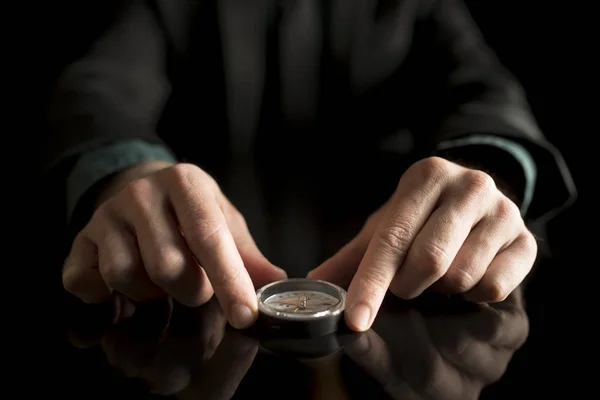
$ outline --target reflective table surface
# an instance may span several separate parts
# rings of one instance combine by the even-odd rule
[[[68,299],[65,304],[66,322],[62,366],[70,380],[69,391],[74,397],[89,398],[261,399],[436,399],[521,398],[532,389],[532,377],[526,372],[540,361],[529,348],[530,320],[525,310],[522,291],[518,290],[503,302],[490,305],[474,305],[456,297],[428,294],[410,302],[387,297],[372,329],[362,334],[342,329],[335,334],[311,339],[285,339],[269,337],[253,330],[237,331],[228,326],[218,303],[214,300],[201,307],[190,309],[167,300],[137,306],[119,298],[107,304],[90,306]]]

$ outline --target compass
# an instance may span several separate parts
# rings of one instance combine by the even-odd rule
[[[326,335],[337,331],[345,305],[346,291],[340,287],[326,281],[301,278],[292,278],[268,284],[257,291],[259,315],[259,321],[262,327],[276,335],[300,337]]]

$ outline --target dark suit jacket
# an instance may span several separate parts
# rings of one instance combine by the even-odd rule
[[[89,54],[65,68],[50,104],[46,164],[60,184],[79,155],[99,145],[135,137],[168,146],[179,159],[194,162],[216,174],[232,157],[256,152],[288,167],[325,164],[335,156],[347,165],[363,163],[383,155],[407,152],[414,159],[436,153],[439,142],[474,134],[489,134],[509,138],[525,146],[538,164],[537,188],[528,216],[534,219],[553,212],[568,204],[575,194],[571,179],[560,154],[542,135],[530,112],[522,89],[488,48],[462,1],[458,0],[138,0],[130,1],[103,35],[91,45]],[[523,178],[505,157],[496,158],[481,150],[464,152],[459,149],[451,156],[482,165],[513,183]]]

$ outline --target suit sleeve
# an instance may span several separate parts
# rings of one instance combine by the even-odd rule
[[[426,145],[432,153],[480,166],[509,184],[516,191],[528,220],[538,220],[551,217],[572,203],[577,194],[570,174],[560,153],[543,135],[531,112],[522,86],[501,64],[484,39],[462,0],[431,0],[425,10],[415,29],[414,46],[420,64],[424,70],[420,102],[428,114],[420,116],[417,126],[426,131]]]
[[[57,80],[49,100],[47,117],[48,128],[42,153],[42,168],[46,180],[55,193],[57,188],[62,192],[56,195],[57,204],[69,220],[86,192],[114,173],[141,162],[151,160],[174,160],[175,156],[157,134],[155,129],[170,90],[170,84],[166,74],[167,54],[167,41],[154,12],[145,1],[127,2],[112,23],[91,45],[87,53],[67,66]]]
[[[167,55],[167,41],[153,9],[144,1],[126,2],[113,22],[91,45],[87,53],[66,67],[55,83],[48,105],[46,141],[43,146],[41,164],[49,201],[57,219],[56,223],[75,232],[85,224],[93,211],[94,198],[106,181],[115,173],[142,162],[152,160],[174,161],[176,157],[156,133],[156,126],[170,91],[170,83],[166,73]]]
[[[124,8],[109,28],[94,42],[86,55],[67,66],[57,81],[48,105],[48,134],[42,162],[45,171],[51,170],[61,163],[79,157],[87,152],[112,143],[137,139],[150,143],[164,145],[154,130],[171,89],[166,73],[166,40],[154,14],[144,1],[137,1]]]

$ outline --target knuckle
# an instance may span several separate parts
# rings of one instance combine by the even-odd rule
[[[469,271],[473,271],[477,263],[482,262],[475,259],[475,257],[480,257],[484,254],[497,253],[498,251],[498,240],[496,236],[490,235],[481,235],[477,240],[476,247],[470,251],[466,254],[460,254],[458,262],[461,267],[459,268],[465,268],[469,270]]]
[[[536,238],[528,231],[526,231],[523,235],[523,244],[524,248],[527,253],[536,254],[537,254],[538,250],[538,244]]]
[[[505,300],[508,296],[510,294],[506,287],[500,281],[496,280],[488,280],[481,283],[481,289],[485,296],[489,302],[500,302]]]
[[[463,181],[468,192],[474,194],[485,194],[490,193],[496,189],[495,182],[492,177],[483,171],[471,169],[464,173],[463,177]]]
[[[473,276],[468,272],[468,268],[457,268],[450,271],[444,276],[444,280],[446,285],[449,289],[455,293],[463,293],[469,290],[474,287],[477,282]]]
[[[198,175],[200,170],[197,166],[189,163],[179,163],[167,169],[166,172],[171,178],[176,179],[187,180]]]
[[[76,252],[79,252],[76,248],[78,244],[88,240],[83,232],[79,232],[74,239],[71,251],[65,260],[62,268],[61,275],[62,284],[66,291],[77,296],[81,290],[82,280],[81,269],[85,267],[73,261],[73,258],[77,259]]]
[[[113,203],[112,199],[105,202],[99,205],[95,211],[90,221],[90,225],[102,224],[114,218]]]
[[[200,184],[205,187],[207,186],[214,187],[216,183],[213,178],[197,166],[189,163],[181,163],[167,169],[166,173],[168,181],[185,190],[197,187]]]
[[[401,222],[396,222],[390,228],[378,231],[379,239],[384,246],[395,252],[405,252],[409,245],[410,245],[412,228],[409,223]]]
[[[66,291],[67,292],[77,297],[85,303],[91,304],[98,303],[106,299],[107,293],[102,290],[89,290],[89,284],[78,269],[82,267],[71,265],[63,267],[62,280],[63,286]]]
[[[151,194],[153,190],[153,184],[149,179],[143,178],[131,182],[126,185],[124,190],[129,196],[129,197],[137,200],[147,198]]]
[[[111,255],[111,258],[103,262],[100,267],[103,278],[108,286],[114,289],[119,289],[127,287],[135,281],[135,272],[136,266],[132,260],[120,260]]]
[[[419,267],[430,276],[435,277],[442,277],[447,267],[449,257],[447,252],[442,246],[432,242],[427,242],[421,249],[418,254],[419,263],[420,263]]]
[[[521,220],[521,215],[520,211],[518,207],[514,202],[507,198],[502,198],[498,203],[496,207],[496,218],[502,222],[510,222],[516,220]]]
[[[127,201],[128,205],[135,207],[140,210],[144,211],[148,209],[151,197],[154,190],[154,186],[152,182],[148,179],[140,179],[130,183],[126,185],[122,192],[123,198]]]
[[[413,164],[411,170],[415,172],[419,180],[431,184],[437,184],[449,173],[449,162],[441,157],[428,157]]]
[[[73,265],[65,264],[62,271],[62,280],[63,286],[67,292],[76,295],[79,289],[78,280]]]
[[[184,253],[179,249],[172,247],[164,247],[157,250],[146,265],[146,270],[151,280],[160,287],[169,287],[179,280],[188,263]]]

